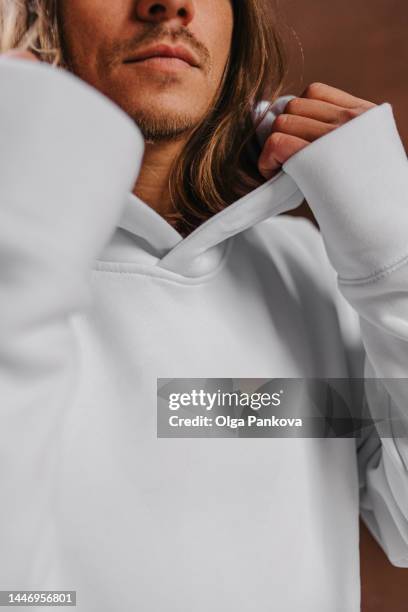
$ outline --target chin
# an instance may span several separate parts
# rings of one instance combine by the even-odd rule
[[[149,140],[168,140],[178,138],[187,134],[197,126],[201,122],[205,115],[205,109],[200,112],[193,112],[194,105],[186,105],[185,101],[189,99],[188,96],[184,97],[183,103],[176,99],[164,99],[160,96],[156,96],[154,100],[147,100],[144,104],[139,99],[136,103],[131,100],[125,101],[120,105],[125,111],[135,122],[141,130],[145,138]]]
[[[133,111],[130,115],[142,132],[146,140],[155,141],[166,141],[179,139],[187,136],[189,132],[196,127],[197,123],[189,114],[157,112],[150,110],[139,110]]]

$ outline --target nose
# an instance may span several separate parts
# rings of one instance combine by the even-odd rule
[[[138,0],[136,8],[137,18],[146,22],[157,23],[167,21],[177,20],[181,25],[186,26],[191,22],[194,16],[194,9],[193,0],[162,0],[158,1],[150,0]]]

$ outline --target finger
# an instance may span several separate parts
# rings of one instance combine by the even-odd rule
[[[325,135],[336,128],[336,126],[332,124],[327,124],[317,120],[299,116],[287,114],[279,114],[272,126],[272,131],[286,134],[298,137],[309,142],[312,142]]]
[[[299,98],[294,98],[288,102],[284,108],[284,114],[288,114],[306,117],[317,120],[322,122],[336,125],[340,125],[359,115],[362,112],[352,108],[345,108],[338,105],[315,99]]]
[[[377,105],[366,100],[354,96],[342,90],[323,83],[311,83],[304,91],[301,97],[313,99],[318,99],[347,108],[353,108],[357,107],[370,108]]]
[[[310,143],[300,138],[282,133],[274,132],[266,141],[262,152],[259,158],[258,165],[259,172],[267,179],[271,178],[277,169],[278,169],[292,156],[304,148]]]

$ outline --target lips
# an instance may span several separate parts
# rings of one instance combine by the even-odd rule
[[[193,67],[199,67],[199,62],[196,56],[188,49],[186,47],[180,46],[173,47],[168,45],[156,45],[139,51],[124,60],[124,63],[135,63],[154,58],[171,58],[180,60]]]

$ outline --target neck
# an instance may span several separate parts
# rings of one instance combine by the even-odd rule
[[[164,217],[173,210],[170,198],[169,187],[169,180],[171,168],[174,161],[180,153],[185,143],[185,139],[156,143],[146,142],[142,167],[133,192],[137,196],[157,212]]]

